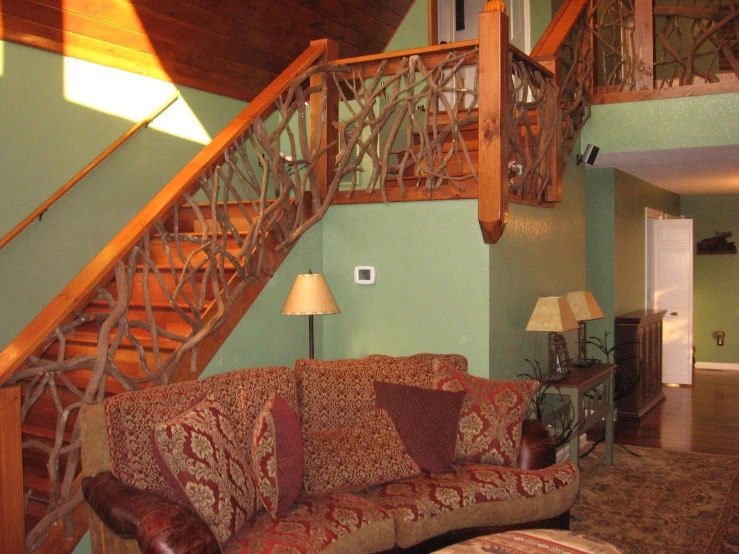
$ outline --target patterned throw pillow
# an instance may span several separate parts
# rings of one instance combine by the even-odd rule
[[[457,472],[453,464],[461,406],[467,392],[461,391],[453,392],[449,391],[425,389],[411,386],[375,381],[376,406],[387,411],[390,416],[407,451],[423,471],[434,472]]]
[[[421,470],[406,450],[387,411],[376,409],[358,425],[340,429],[306,432],[304,436],[305,458],[304,487],[309,494],[320,494],[331,492],[363,489],[370,486],[419,475]]]
[[[168,421],[155,424],[153,434],[154,452],[165,480],[173,487],[179,487],[189,503],[210,528],[222,547],[256,510],[256,505],[252,500],[249,467],[244,455],[245,450],[238,440],[238,423],[231,420],[221,405],[210,394],[190,409]]]
[[[254,424],[252,435],[252,466],[259,496],[268,513],[274,518],[284,515],[293,503],[302,488],[304,465],[304,452],[299,419],[296,413],[280,395],[273,395],[264,405]]]
[[[535,380],[519,381],[498,381],[481,378],[457,371],[448,366],[435,361],[435,389],[451,391],[466,391],[467,395],[463,401],[458,431],[455,462],[465,462],[486,463],[516,467],[521,443],[522,423],[533,395],[539,387],[539,382]]]

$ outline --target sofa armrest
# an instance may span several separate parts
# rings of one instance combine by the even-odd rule
[[[215,554],[220,552],[219,545],[207,525],[193,512],[181,504],[166,499],[160,495],[121,483],[111,472],[107,471],[83,479],[82,486],[84,497],[91,508],[105,525],[122,538],[135,538],[144,554]]]
[[[523,421],[521,449],[519,453],[518,462],[519,467],[523,469],[541,469],[556,464],[556,446],[552,436],[543,424],[535,420],[528,419]]]

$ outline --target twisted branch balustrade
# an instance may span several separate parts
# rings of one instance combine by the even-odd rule
[[[368,194],[379,188],[384,200],[388,200],[387,191],[388,183],[395,180],[402,199],[406,194],[408,185],[423,189],[429,197],[444,184],[465,191],[465,182],[477,184],[478,178],[468,142],[462,131],[464,127],[477,122],[477,60],[480,52],[476,46],[464,49],[448,51],[441,61],[431,64],[418,54],[401,58],[390,66],[389,59],[371,66],[362,63],[343,66],[344,71],[331,72],[340,96],[340,113],[348,114],[338,122],[339,156],[343,157],[353,150],[352,163],[343,168],[342,175],[348,175],[347,195],[351,196],[360,184]]]
[[[692,84],[696,77],[707,83],[716,83],[720,81],[722,71],[731,73],[739,79],[739,4],[734,0],[692,0],[689,4],[673,1],[657,1],[654,8],[656,41],[655,80],[659,89]]]
[[[512,50],[510,54],[511,84],[509,88],[508,117],[507,123],[509,127],[508,139],[511,158],[509,165],[509,190],[521,198],[530,198],[540,203],[546,201],[547,190],[552,186],[554,177],[552,173],[552,156],[556,146],[556,128],[558,120],[557,87],[551,76],[546,74],[527,57],[518,52]]]
[[[577,136],[591,115],[590,96],[594,87],[594,55],[591,38],[592,34],[591,22],[592,18],[592,10],[585,9],[580,14],[565,40],[559,49],[557,55],[561,65],[559,103],[562,120],[562,138],[560,146],[561,159],[566,160],[572,151]]]

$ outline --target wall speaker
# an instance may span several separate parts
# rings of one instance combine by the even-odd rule
[[[592,144],[588,144],[585,149],[582,155],[578,155],[576,159],[577,161],[577,165],[580,165],[583,161],[589,165],[593,165],[597,157],[600,148]]]

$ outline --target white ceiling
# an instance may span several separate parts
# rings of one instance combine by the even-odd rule
[[[739,194],[739,144],[726,146],[704,147],[611,153],[600,151],[593,167],[614,167],[662,188],[680,195],[705,194]]]

